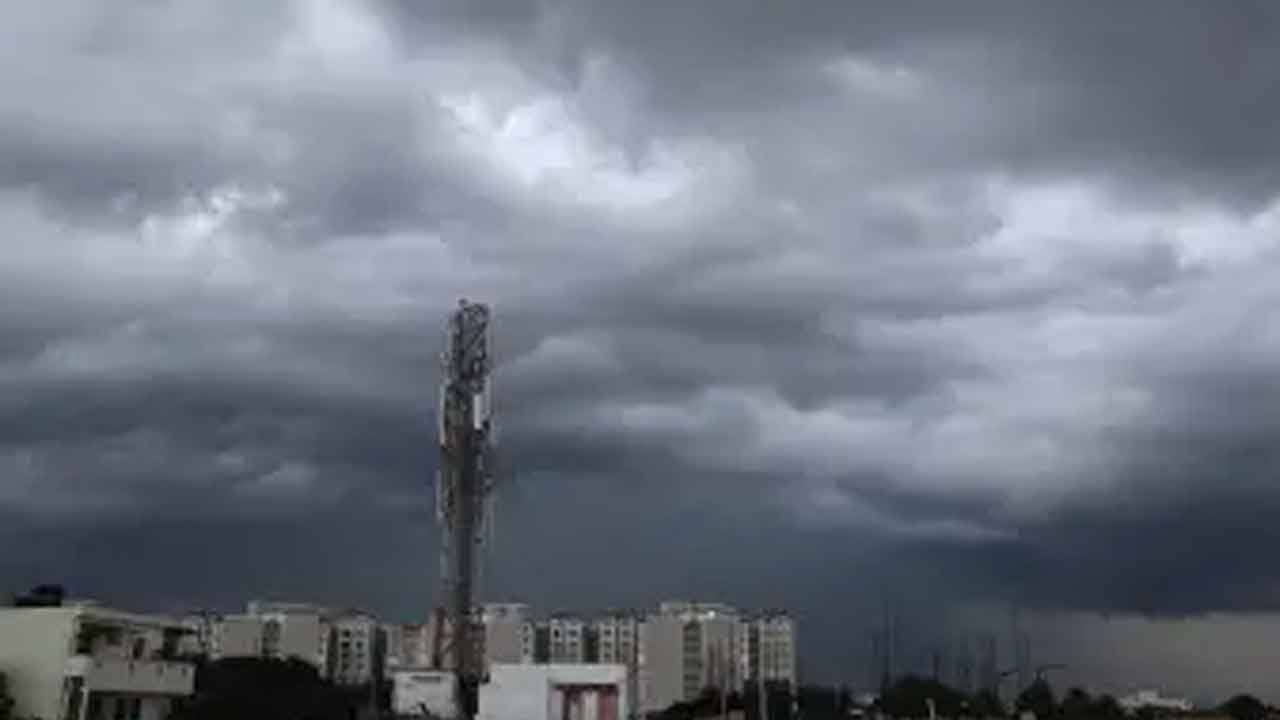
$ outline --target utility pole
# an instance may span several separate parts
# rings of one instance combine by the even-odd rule
[[[472,717],[483,658],[474,657],[472,632],[475,585],[478,570],[477,551],[484,541],[492,482],[492,458],[489,333],[489,307],[462,300],[447,325],[438,414],[440,457],[437,487],[437,518],[442,530],[442,583],[446,597],[455,679],[457,712],[463,720]]]

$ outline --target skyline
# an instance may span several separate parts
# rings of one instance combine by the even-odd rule
[[[1280,701],[1280,682],[1257,669],[1280,663],[1280,571],[1269,551],[1280,542],[1280,487],[1272,473],[1280,427],[1280,147],[1270,130],[1280,118],[1280,7],[1268,2],[836,2],[506,0],[100,3],[61,0],[10,8],[0,32],[0,541],[0,590],[61,581],[70,592],[140,609],[229,604],[248,596],[301,598],[404,618],[436,604],[435,415],[442,322],[461,296],[493,306],[498,523],[480,597],[515,597],[536,606],[651,605],[666,597],[726,598],[742,606],[790,608],[801,629],[802,672],[820,681],[866,677],[869,639],[889,596],[921,638],[977,627],[1004,628],[1012,604],[1033,628],[1033,653],[1070,664],[1066,678],[1167,677],[1166,689],[1197,697],[1247,691]]]

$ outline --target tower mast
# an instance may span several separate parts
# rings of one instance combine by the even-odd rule
[[[489,519],[489,497],[492,487],[492,459],[489,328],[490,312],[488,306],[463,300],[449,319],[446,331],[446,348],[442,355],[442,377],[438,412],[440,455],[437,485],[437,517],[442,533],[442,584],[446,601],[446,626],[451,629],[452,670],[456,673],[458,713],[465,719],[474,715],[476,694],[482,670],[482,658],[475,657],[472,632],[479,549],[483,544]]]

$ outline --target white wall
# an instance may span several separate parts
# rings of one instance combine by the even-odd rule
[[[63,680],[72,648],[75,608],[0,608],[0,671],[4,672],[9,681],[10,692],[16,701],[15,716],[31,716],[52,720],[59,717]]]
[[[392,674],[392,703],[394,712],[398,715],[421,715],[420,707],[425,705],[427,710],[440,717],[451,718],[455,716],[455,698],[454,675],[449,672],[420,669],[398,670]]]
[[[622,665],[582,664],[543,665],[511,664],[497,664],[490,667],[489,681],[480,687],[478,720],[552,720],[548,715],[556,686],[567,684],[592,684],[609,685],[616,688],[618,700],[617,718],[627,718],[630,706],[627,694],[627,669]]]

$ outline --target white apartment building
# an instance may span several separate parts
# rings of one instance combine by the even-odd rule
[[[384,653],[379,624],[371,615],[357,611],[348,611],[332,618],[333,635],[332,672],[331,677],[336,683],[344,685],[363,685],[380,676],[382,670],[381,663]]]
[[[521,663],[523,654],[523,627],[529,614],[528,605],[521,603],[490,603],[481,607],[479,613],[484,632],[483,655],[487,667],[495,663],[508,664]]]
[[[549,639],[548,662],[552,664],[573,664],[586,662],[587,624],[582,618],[565,615],[555,615],[547,623]]]
[[[298,659],[312,664],[323,677],[329,677],[330,669],[329,654],[333,628],[329,617],[335,613],[329,609],[309,604],[254,601],[248,604],[248,615],[261,621],[262,629],[261,656],[278,659]]]
[[[251,615],[237,614],[222,616],[213,627],[209,656],[213,659],[252,657],[263,657],[264,621],[260,618]]]
[[[734,607],[718,603],[667,602],[662,604],[658,612],[647,617],[639,632],[639,684],[641,708],[646,712],[661,710],[676,702],[694,700],[704,688],[715,687],[730,691],[742,690],[742,680],[739,645],[741,616]]]
[[[592,624],[596,642],[597,654],[596,661],[602,664],[620,664],[635,668],[638,663],[639,641],[639,629],[643,623],[632,613],[609,613],[594,620]]]
[[[177,659],[183,647],[182,640],[189,630],[177,619],[121,612],[85,602],[65,606],[0,608],[0,670],[8,678],[17,716],[61,720],[163,720],[179,700],[192,695],[194,685],[194,665]]]
[[[794,621],[787,613],[770,611],[742,619],[738,626],[738,653],[739,677],[745,682],[763,681],[770,684],[786,684],[793,692],[796,687],[796,654]]]

